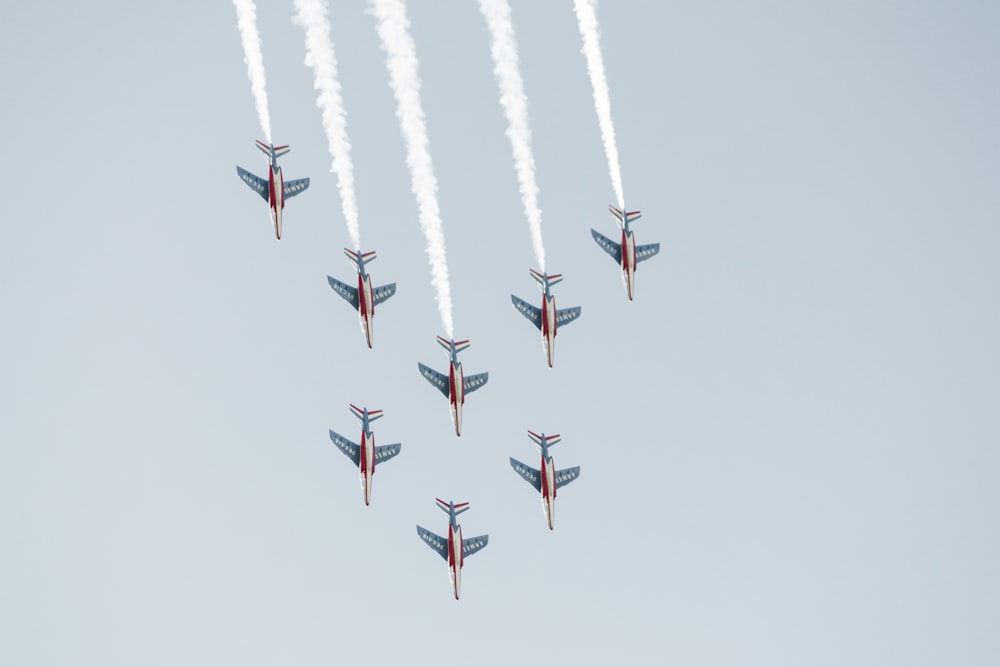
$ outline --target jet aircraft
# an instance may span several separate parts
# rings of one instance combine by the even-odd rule
[[[462,539],[462,528],[457,522],[457,515],[469,509],[469,502],[460,503],[446,502],[440,499],[436,499],[437,506],[449,515],[449,524],[447,538],[442,537],[418,525],[416,526],[418,535],[434,550],[448,561],[449,573],[455,598],[459,600],[461,580],[461,570],[465,557],[470,556],[487,546],[489,535],[483,535],[466,539]]]
[[[557,471],[548,449],[562,439],[558,434],[549,436],[537,434],[529,430],[529,436],[535,444],[541,455],[541,469],[537,470],[511,457],[510,464],[514,470],[540,493],[544,512],[547,519],[550,530],[554,530],[554,505],[557,489],[568,484],[578,478],[580,474],[580,466]]]
[[[351,411],[362,423],[361,443],[359,445],[330,430],[330,437],[334,444],[344,452],[359,468],[362,487],[366,506],[370,504],[373,476],[377,462],[385,462],[399,453],[401,449],[401,443],[380,446],[376,446],[374,436],[369,424],[383,416],[383,410],[370,410],[350,404]]]
[[[328,275],[328,281],[332,289],[352,305],[359,313],[360,323],[365,334],[369,349],[372,349],[372,320],[375,306],[386,300],[396,292],[396,283],[373,288],[370,275],[366,271],[365,265],[377,258],[375,252],[361,253],[344,248],[344,252],[358,273],[357,289]]]
[[[237,173],[242,180],[269,203],[272,221],[278,241],[281,237],[282,223],[282,212],[285,200],[302,192],[308,188],[310,178],[305,178],[284,182],[281,168],[277,163],[277,158],[290,151],[289,146],[276,146],[257,140],[256,145],[269,158],[269,173],[267,179],[261,178],[238,166]]]
[[[634,288],[634,274],[638,263],[659,253],[660,243],[636,246],[634,236],[629,224],[641,217],[641,211],[626,212],[609,204],[609,208],[622,230],[621,243],[616,243],[592,229],[592,235],[597,244],[611,256],[621,267],[623,271],[629,300],[633,300]]]
[[[428,367],[418,362],[419,371],[430,383],[436,387],[449,399],[453,421],[457,436],[461,436],[462,414],[462,407],[466,394],[471,393],[488,382],[488,373],[482,373],[465,377],[463,371],[462,366],[457,357],[458,353],[468,348],[470,344],[468,340],[458,341],[451,340],[438,336],[437,341],[449,354],[451,362],[447,376]]]
[[[581,307],[575,307],[556,310],[554,297],[551,293],[550,287],[562,281],[562,275],[542,273],[529,269],[531,275],[539,285],[543,292],[542,304],[540,309],[526,302],[512,294],[511,298],[514,306],[542,332],[549,367],[552,368],[554,357],[554,343],[557,332],[557,325],[565,325],[573,321],[581,315]]]

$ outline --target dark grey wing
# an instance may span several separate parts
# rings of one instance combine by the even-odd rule
[[[488,535],[483,535],[462,540],[462,545],[463,557],[468,557],[474,554],[483,548],[488,545]]]
[[[580,466],[557,471],[555,475],[555,481],[557,489],[568,484],[578,478],[580,474]]]
[[[580,316],[582,309],[581,307],[571,307],[573,308],[559,309],[556,312],[556,320],[557,326],[563,326],[575,320]]]
[[[269,201],[269,186],[267,181],[257,176],[238,166],[237,167],[237,172],[239,176],[250,188],[258,193],[265,201]]]
[[[308,188],[310,179],[308,178],[303,178],[290,181],[284,182],[284,197],[287,199],[299,194]]]
[[[328,276],[328,281],[332,289],[347,301],[357,310],[359,307],[359,299],[357,289]]]
[[[660,249],[660,243],[655,243],[653,244],[641,245],[636,247],[636,264],[652,257],[658,253]]]
[[[619,265],[621,264],[621,248],[620,244],[615,242],[592,229],[592,236],[599,246],[612,256]]]
[[[359,465],[360,459],[360,449],[358,445],[343,437],[335,432],[331,430],[329,432],[332,442],[352,460],[356,466]]]
[[[471,393],[482,386],[485,385],[488,380],[488,372],[464,377],[464,391],[466,394]]]
[[[418,535],[426,544],[438,553],[446,560],[448,559],[447,546],[447,540],[440,536],[418,525],[416,527]]]
[[[373,290],[373,305],[377,305],[388,299],[390,297],[396,293],[396,283],[390,284],[378,287]]]
[[[375,446],[375,459],[377,463],[380,463],[388,460],[397,455],[401,450],[401,444],[397,443],[388,445],[380,446]]]
[[[512,294],[511,297],[513,305],[540,330],[542,329],[541,314],[541,310],[538,308],[526,302]]]
[[[509,460],[512,467],[519,475],[535,488],[536,491],[541,492],[540,471],[533,468],[511,457]]]
[[[418,368],[421,373],[430,383],[436,387],[447,397],[449,397],[449,382],[448,377],[418,362]]]

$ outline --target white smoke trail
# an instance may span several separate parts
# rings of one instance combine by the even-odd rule
[[[429,143],[420,96],[420,81],[418,73],[418,63],[403,0],[369,0],[370,11],[377,19],[377,29],[383,50],[388,54],[386,62],[390,77],[390,82],[397,104],[397,116],[406,147],[408,165],[411,177],[411,188],[417,200],[419,221],[427,243],[426,250],[431,267],[433,285],[436,291],[438,308],[447,337],[453,338],[452,308],[444,239],[437,197],[437,184],[428,147]]]
[[[305,30],[306,40],[306,64],[312,68],[314,73],[314,87],[318,92],[317,105],[321,111],[322,121],[327,138],[329,151],[333,159],[332,170],[336,173],[343,212],[349,234],[355,249],[360,251],[360,234],[354,185],[353,164],[351,158],[351,148],[346,129],[346,118],[337,71],[337,61],[330,33],[327,6],[323,0],[295,0],[296,13],[293,20]]]
[[[599,33],[595,9],[596,0],[573,0],[580,33],[583,40],[583,48],[592,85],[595,105],[613,187],[617,195],[619,208],[624,208],[624,200],[619,161],[611,112],[610,98],[599,41]]]
[[[511,17],[511,10],[507,0],[480,0],[480,8],[487,21],[491,35],[491,52],[494,64],[494,72],[500,91],[500,100],[508,122],[507,134],[512,146],[518,182],[524,210],[528,221],[535,255],[541,271],[545,272],[545,257],[541,225],[541,211],[537,202],[538,188],[536,184],[531,132],[528,122],[527,102],[520,71],[517,44]]]
[[[268,143],[272,143],[271,132],[271,126],[267,99],[265,74],[261,49],[261,41],[256,22],[256,8],[253,0],[232,0],[236,9],[239,29],[253,95],[262,130]]]

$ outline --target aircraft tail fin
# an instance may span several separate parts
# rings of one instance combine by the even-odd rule
[[[623,227],[626,222],[630,223],[641,217],[641,211],[624,211],[612,205],[609,205],[609,209],[615,218],[618,220],[619,226]]]
[[[379,409],[380,410],[368,410],[368,418],[369,422],[379,419],[383,416],[383,410]],[[350,405],[350,411],[359,419],[364,419],[364,409],[351,404]]]
[[[536,446],[540,449],[544,438],[545,444],[550,447],[561,441],[561,436],[558,434],[544,436],[535,433],[529,430],[528,432],[529,436]]]
[[[455,514],[457,515],[471,508],[468,502],[454,503]],[[446,513],[450,513],[451,504],[436,497],[436,502],[440,509]]]
[[[272,152],[272,146],[273,146],[274,156],[279,157],[289,152],[291,148],[287,145],[279,146],[275,146],[267,144],[262,141],[258,140],[255,143],[259,150],[260,150],[270,159]]]

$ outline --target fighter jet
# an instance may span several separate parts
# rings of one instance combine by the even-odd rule
[[[365,264],[376,259],[376,252],[361,253],[345,248],[344,252],[358,273],[357,289],[328,276],[328,281],[332,289],[352,305],[359,313],[361,326],[366,336],[368,347],[372,349],[372,320],[375,306],[386,300],[396,292],[396,284],[394,283],[378,287],[373,289],[370,276],[365,269]]]
[[[580,316],[582,307],[576,307],[556,310],[554,297],[550,291],[550,287],[562,281],[562,274],[556,274],[550,275],[529,269],[531,275],[539,285],[543,292],[543,299],[541,309],[531,305],[512,294],[511,298],[514,306],[542,332],[543,342],[547,355],[548,365],[552,369],[554,356],[554,343],[557,332],[557,325],[564,325],[570,323]]]
[[[446,502],[440,499],[436,499],[437,506],[449,515],[449,525],[447,539],[417,525],[417,532],[421,539],[448,561],[449,573],[455,598],[459,600],[461,580],[461,571],[464,561],[464,557],[470,556],[485,547],[488,543],[488,534],[462,540],[462,528],[457,522],[457,515],[469,509],[469,502],[460,503]]]
[[[622,230],[621,243],[616,243],[592,229],[592,236],[599,246],[615,259],[622,268],[624,275],[629,301],[633,300],[634,288],[634,274],[638,263],[653,256],[659,252],[660,243],[636,246],[633,232],[630,228],[630,223],[641,217],[641,211],[626,212],[609,204],[609,208]]]
[[[554,462],[547,449],[562,440],[558,434],[549,436],[536,434],[529,430],[529,436],[535,444],[541,455],[541,470],[535,469],[511,457],[510,463],[514,470],[538,491],[541,493],[542,505],[550,530],[554,529],[554,503],[558,488],[562,487],[578,478],[580,474],[580,467],[575,467],[557,471],[554,466]]]
[[[290,149],[288,145],[276,147],[257,140],[256,145],[269,158],[269,174],[266,180],[251,173],[237,165],[237,172],[240,178],[253,190],[262,196],[270,205],[272,222],[278,241],[281,237],[282,210],[286,199],[294,196],[309,188],[309,178],[305,178],[284,182],[281,168],[277,163],[277,158],[287,153]]]
[[[350,408],[352,412],[362,422],[361,444],[359,445],[330,430],[329,432],[332,442],[339,448],[359,467],[361,484],[364,493],[365,505],[369,505],[376,462],[385,462],[399,453],[401,449],[401,443],[381,446],[375,446],[374,435],[370,427],[370,423],[382,417],[384,411],[359,408],[351,403]]]
[[[449,399],[453,421],[457,436],[461,436],[462,411],[465,395],[474,391],[488,382],[488,372],[465,377],[463,373],[462,365],[457,358],[458,353],[468,348],[470,344],[468,340],[456,341],[437,336],[438,343],[449,353],[451,362],[448,377],[418,362],[419,371],[430,383],[436,387]]]

